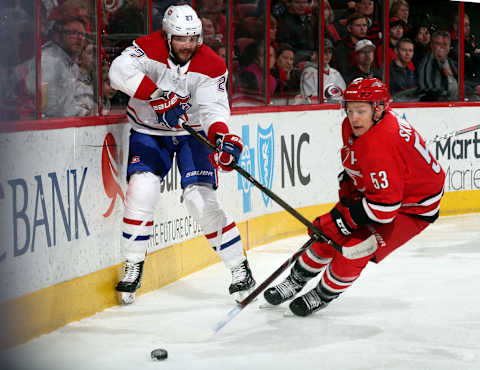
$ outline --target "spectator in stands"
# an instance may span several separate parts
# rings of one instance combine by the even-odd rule
[[[287,10],[278,20],[278,28],[277,39],[279,43],[287,43],[294,49],[296,58],[295,62],[309,60],[315,48],[315,32],[307,12],[308,0],[286,0]]]
[[[355,8],[358,13],[362,14],[366,17],[368,26],[366,38],[372,41],[377,48],[382,42],[382,36],[381,28],[374,15],[375,7],[375,2],[372,0],[356,0],[356,6]]]
[[[202,23],[203,41],[206,45],[211,46],[216,42],[221,42],[222,41],[220,35],[217,34],[215,27],[214,20],[209,16],[201,15],[200,18]]]
[[[277,81],[277,86],[275,90],[275,96],[282,98],[291,98],[299,94],[300,72],[294,68],[295,52],[291,46],[287,44],[279,44],[277,51],[277,57],[275,66],[272,72],[272,74]]]
[[[286,4],[288,0],[271,0],[271,14],[277,19],[287,12],[287,6]],[[262,14],[263,13],[267,2],[267,0],[260,0],[259,5],[259,10]]]
[[[246,47],[243,58],[248,58],[247,62],[242,60],[242,64],[246,64],[246,67],[241,70],[238,81],[245,92],[256,95],[264,96],[265,86],[265,81],[264,77],[265,73],[265,54],[264,41],[255,42]],[[270,96],[273,96],[277,86],[277,80],[272,76],[271,72],[275,65],[276,58],[275,55],[275,49],[270,45],[269,65],[268,72],[269,92]]]
[[[464,68],[465,90],[465,95],[470,98],[474,97],[478,99],[480,80],[480,48],[478,47],[475,35],[471,33],[470,18],[466,12],[464,15]],[[453,18],[451,34],[452,39],[449,57],[454,61],[458,61],[459,43],[458,38],[459,34],[458,30],[459,18],[458,14],[454,14]]]
[[[338,42],[345,38],[347,34],[346,27],[339,22],[339,21],[335,19],[335,15],[331,7],[329,0],[325,0],[324,5],[324,15],[325,37],[331,40],[335,47],[338,43]],[[317,4],[312,7],[312,15],[311,19],[312,25],[314,30],[318,30],[319,24],[319,18],[320,8],[318,4]],[[319,41],[319,36],[317,31],[315,34],[315,44],[317,45]]]
[[[359,77],[369,78],[370,77],[374,77],[382,79],[382,71],[375,67],[374,62],[374,55],[376,47],[371,41],[367,39],[363,39],[358,41],[355,48],[355,64],[351,70],[344,74],[346,84],[348,85],[350,82]]]
[[[213,19],[216,27],[217,36],[216,37],[220,42],[225,43],[226,39],[227,23],[226,18],[223,12],[224,5],[223,0],[196,0],[196,8],[198,11],[198,13],[208,16]]]
[[[448,57],[451,41],[449,33],[445,31],[437,31],[432,35],[431,46],[431,52],[425,56],[418,68],[418,81],[419,87],[424,95],[421,99],[423,101],[429,101],[450,100],[458,98],[457,66],[455,62]]]
[[[93,9],[91,6],[92,2],[87,1],[83,0],[66,0],[64,1],[58,1],[59,5],[53,8],[48,18],[55,22],[60,19],[79,19],[85,24],[86,32],[89,33],[93,32],[91,18],[93,13]]]
[[[53,117],[71,117],[89,114],[77,99],[77,92],[79,71],[78,60],[80,53],[84,50],[86,35],[86,30],[84,22],[80,19],[70,19],[68,20],[58,20],[55,24],[53,30],[52,41],[47,43],[42,47],[41,62],[42,92],[46,92],[45,108],[42,112],[42,117],[46,118]],[[26,62],[27,75],[25,79],[28,91],[33,97],[36,92],[36,73],[35,62],[33,59]]]
[[[389,62],[397,58],[396,47],[399,40],[403,38],[406,25],[402,19],[394,17],[389,19],[389,48],[387,54],[387,61]],[[380,45],[376,51],[376,62],[379,67],[383,66],[383,45]],[[411,67],[413,69],[413,63]]]
[[[344,76],[350,69],[354,63],[355,57],[355,47],[358,41],[366,38],[368,26],[368,21],[366,16],[355,11],[347,20],[347,25],[348,37],[338,43],[335,49],[335,60],[340,73]]]
[[[405,0],[394,0],[390,5],[390,10],[389,14],[390,18],[396,17],[402,20],[405,24],[404,29],[404,35],[409,37],[413,37],[412,33],[413,27],[409,22],[409,3]]]
[[[83,50],[79,57],[79,65],[77,78],[76,101],[84,110],[83,114],[78,114],[84,116],[96,113],[96,101],[94,92],[96,89],[96,61],[95,44],[93,40],[87,41]]]
[[[235,28],[235,38],[250,38],[254,40],[260,40],[264,38],[265,26],[263,18],[259,17],[256,10],[252,11],[246,12],[244,16],[239,20]]]
[[[335,69],[330,67],[330,62],[332,59],[334,47],[332,41],[326,38],[324,42],[324,57],[323,80],[323,89],[325,102],[332,102],[341,101],[343,98],[343,92],[346,87],[345,81],[339,72]],[[304,102],[309,104],[318,102],[318,55],[315,51],[311,61],[306,63],[302,72],[300,83],[301,94]]]
[[[420,63],[426,55],[430,53],[431,37],[429,27],[427,24],[420,24],[416,29],[414,33],[416,38],[414,40],[415,44],[413,60],[416,70]]]
[[[275,17],[271,16],[270,17],[270,41],[271,45],[275,48],[278,46],[277,38],[278,28],[278,23]],[[261,17],[261,24],[265,24],[265,16]]]
[[[109,65],[105,63],[102,67],[102,78],[103,82],[102,86],[103,96],[103,105],[102,114],[105,115],[111,112],[112,106],[111,102],[118,91],[113,88],[110,83],[109,76]],[[123,107],[122,110],[123,112]]]
[[[413,56],[414,50],[414,44],[412,40],[407,38],[403,38],[396,44],[396,50],[397,58],[391,61],[389,66],[390,94],[393,96],[398,93],[407,90],[412,89],[417,87],[417,85],[415,73],[409,66]]]

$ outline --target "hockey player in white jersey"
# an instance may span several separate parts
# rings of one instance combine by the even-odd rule
[[[115,288],[122,293],[124,304],[133,302],[135,292],[140,286],[149,237],[152,232],[154,211],[160,197],[160,183],[171,168],[174,154],[181,174],[182,200],[189,212],[201,227],[210,244],[232,273],[232,282],[228,290],[238,302],[255,286],[236,223],[222,209],[217,196],[217,169],[232,171],[230,165],[239,159],[243,146],[241,138],[229,132],[227,124],[230,114],[226,89],[227,75],[226,64],[210,48],[202,44],[202,23],[194,10],[188,5],[169,6],[163,19],[162,30],[139,38],[113,61],[109,74],[112,86],[131,96],[127,109],[127,117],[133,128],[130,137],[127,177],[128,182],[122,230],[122,250],[125,260],[125,275]],[[182,128],[180,122],[188,121],[190,126],[207,137],[219,149],[215,155]]]

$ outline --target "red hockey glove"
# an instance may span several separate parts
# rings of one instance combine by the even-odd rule
[[[209,155],[209,158],[214,168],[219,168],[226,172],[233,171],[231,165],[238,162],[243,148],[243,143],[241,138],[236,135],[228,133],[228,127],[223,122],[216,122],[210,127],[208,135],[209,139],[215,144],[217,151]]]
[[[345,206],[349,206],[357,202],[362,199],[363,195],[362,193],[358,191],[353,183],[353,181],[350,176],[349,177],[345,170],[338,175],[339,189],[338,193],[340,202]]]
[[[342,244],[342,240],[346,237],[351,235],[358,226],[353,220],[347,207],[344,207],[341,203],[337,203],[337,205],[327,214],[317,217],[312,223],[319,228],[324,234],[337,243]],[[309,228],[308,232],[311,237],[314,234]]]
[[[216,145],[218,151],[210,154],[209,158],[215,169],[219,167],[223,170],[227,172],[232,171],[231,165],[238,162],[240,156],[243,149],[243,143],[240,137],[236,135],[232,134],[225,134],[217,140]]]
[[[177,126],[180,118],[182,118],[186,121],[188,121],[188,117],[186,113],[192,105],[190,102],[190,96],[184,97],[178,95],[170,91],[164,91],[161,97],[153,98],[148,102],[157,116],[159,124],[167,128],[172,128]]]

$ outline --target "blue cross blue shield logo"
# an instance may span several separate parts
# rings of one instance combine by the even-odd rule
[[[239,162],[240,166],[254,177],[255,177],[255,150],[252,148],[250,148],[250,141],[249,126],[245,124],[242,128],[242,140],[244,144],[244,148],[241,156]],[[251,189],[253,186],[248,180],[239,174],[238,173],[237,182],[238,189],[242,191],[243,201],[243,211],[244,213],[252,211]]]
[[[274,135],[273,124],[269,124],[271,125],[265,129],[257,125],[257,162],[260,179],[259,180],[263,185],[269,189],[271,189],[273,181],[274,163]],[[266,194],[262,192],[263,201],[267,207],[271,199]]]

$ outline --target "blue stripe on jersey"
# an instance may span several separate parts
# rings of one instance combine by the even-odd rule
[[[133,240],[137,241],[148,240],[150,236],[151,235],[141,235],[143,236],[138,236]],[[123,233],[123,237],[127,239],[130,239],[132,235],[133,234],[128,234],[124,232]]]
[[[234,238],[228,242],[225,243],[220,246],[220,250],[222,250],[232,245],[233,244],[234,244],[239,241],[241,240],[240,235],[238,235],[238,236]]]

